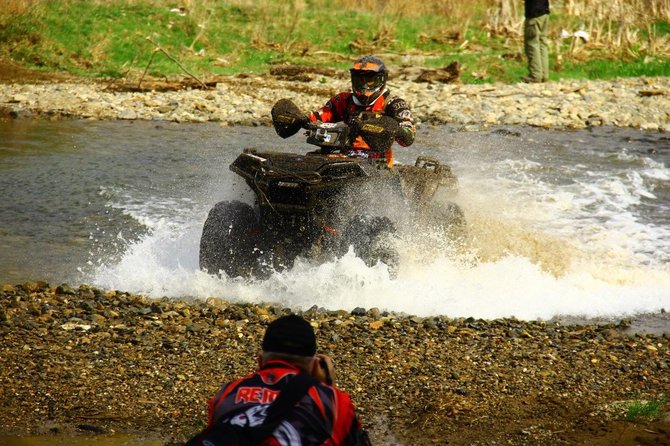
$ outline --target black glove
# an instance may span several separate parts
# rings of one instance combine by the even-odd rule
[[[289,99],[280,99],[272,108],[271,113],[273,125],[278,135],[283,138],[287,138],[295,134],[309,122],[309,118]]]
[[[375,151],[385,151],[390,148],[393,143],[398,132],[401,131],[397,120],[389,116],[378,113],[370,112],[363,112],[359,117],[352,122],[352,128],[355,134],[363,137],[366,143]]]

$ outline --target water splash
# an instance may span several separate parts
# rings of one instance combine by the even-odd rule
[[[431,240],[432,233],[418,234],[401,242],[401,268],[398,278],[392,281],[384,264],[368,267],[350,251],[341,258],[319,265],[299,258],[292,269],[275,273],[265,281],[212,276],[198,270],[198,245],[201,225],[194,222],[177,229],[174,224],[155,223],[151,233],[129,247],[119,263],[97,267],[93,282],[105,288],[129,290],[156,297],[217,296],[236,302],[264,302],[305,309],[314,305],[330,309],[377,308],[423,316],[434,315],[491,318],[513,316],[524,319],[549,318],[556,315],[610,316],[657,310],[670,307],[670,271],[666,265],[654,266],[640,264],[634,255],[606,237],[594,248],[586,250],[576,242],[521,228],[488,215],[469,219],[469,243],[464,246],[447,248],[439,243],[417,243],[417,238]],[[598,252],[609,252],[604,259]]]
[[[198,270],[198,243],[207,208],[219,199],[240,198],[239,180],[218,177],[209,197],[186,212],[173,212],[167,217],[161,212],[121,201],[115,204],[150,229],[144,237],[129,243],[120,261],[99,264],[87,280],[102,287],[144,293],[154,297],[217,296],[236,302],[265,302],[306,309],[315,305],[329,309],[371,308],[420,315],[444,315],[455,317],[546,319],[559,315],[594,317],[618,317],[670,308],[670,226],[661,224],[668,206],[667,192],[670,170],[662,163],[626,149],[578,154],[563,145],[527,150],[519,157],[519,140],[512,140],[507,148],[497,139],[493,148],[482,142],[469,140],[462,151],[450,147],[453,167],[460,179],[462,193],[455,200],[463,208],[468,224],[468,238],[460,245],[445,243],[427,228],[405,227],[400,245],[401,267],[398,277],[392,281],[384,264],[368,267],[350,251],[341,258],[318,265],[299,258],[291,270],[276,273],[264,281],[212,276]],[[394,212],[393,207],[385,206],[385,212]]]

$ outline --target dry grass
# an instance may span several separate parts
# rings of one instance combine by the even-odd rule
[[[517,16],[523,14],[523,4],[521,0],[416,0],[412,1],[402,0],[337,0],[337,4],[341,5],[346,9],[395,14],[406,16],[429,15],[439,15],[460,21],[465,20],[472,15],[473,9],[478,8],[491,8],[500,10],[503,15],[512,15]],[[553,9],[569,16],[587,18],[594,17],[598,21],[617,20],[625,20],[640,24],[659,20],[670,21],[670,0],[565,0],[561,2],[552,2]],[[252,0],[234,0],[229,3],[259,3]]]
[[[11,16],[24,13],[31,7],[35,4],[39,3],[42,0],[5,0],[3,7],[0,10],[0,16],[4,16],[11,17]]]
[[[394,0],[338,0],[334,3],[341,5],[346,9],[389,14],[391,15],[406,16],[436,15],[453,18],[465,19],[472,14],[473,7],[488,6],[498,2],[494,0],[481,0],[477,1],[467,0],[424,0],[420,1]]]
[[[616,57],[647,55],[667,57],[670,53],[670,36],[658,34],[654,22],[670,22],[670,0],[566,0],[562,3],[554,2],[552,7],[554,12],[550,24],[555,43],[557,55],[564,54],[566,58],[587,58],[590,51],[602,51]],[[376,11],[401,15],[413,15],[436,14],[448,17],[450,21],[465,24],[464,32],[472,21],[474,7],[484,8],[484,19],[483,28],[493,35],[510,37],[514,39],[520,39],[523,33],[523,3],[519,0],[481,0],[477,2],[470,0],[425,0],[410,2],[399,0],[339,0],[344,7],[372,12]],[[578,38],[574,38],[563,41],[559,38],[562,30],[572,33],[579,30],[586,31],[590,37],[588,45]]]
[[[617,57],[629,55],[635,57],[642,53],[654,56],[670,56],[670,36],[659,36],[654,25],[657,22],[670,22],[670,0],[565,0],[562,4],[553,6],[554,13],[550,22],[556,44],[556,53],[565,53],[566,57],[585,58],[589,50],[600,50]],[[522,36],[523,8],[520,2],[513,0],[497,0],[488,8],[484,27],[494,34],[501,35]],[[581,30],[586,31],[590,38],[587,46],[578,38],[569,39],[563,44],[558,36],[564,30],[570,33]]]
[[[583,30],[589,32],[591,48],[606,51],[615,56],[645,54],[666,56],[670,54],[670,38],[666,36],[658,36],[654,22],[670,22],[670,0],[565,0],[552,3],[554,12],[550,23],[557,42],[557,48],[561,53],[561,44],[558,37],[562,29],[572,32]],[[462,36],[472,22],[477,10],[483,12],[484,20],[483,27],[492,34],[520,38],[523,30],[523,1],[517,0],[337,0],[336,4],[346,9],[376,13],[399,17],[412,16],[439,15],[446,18],[445,23],[454,23],[463,24]],[[575,39],[565,43],[564,51],[573,56],[586,50],[582,42]],[[228,0],[232,3],[248,5],[262,3],[268,0]],[[386,32],[380,28],[379,33]]]
[[[470,19],[474,10],[481,9],[498,10],[503,18],[510,17],[517,17],[523,13],[522,0],[336,0],[333,7],[340,7],[344,9],[403,16],[439,15],[459,22]],[[599,21],[616,21],[641,25],[655,21],[670,21],[670,0],[565,0],[561,2],[555,2],[553,8],[568,16]],[[123,0],[129,3],[147,3],[184,8],[193,11],[204,8],[216,1],[212,0]],[[21,13],[37,3],[43,3],[50,0],[3,0],[2,13],[7,15]],[[218,0],[218,2],[246,8],[254,8],[265,9],[272,8],[277,0]],[[290,10],[303,10],[306,6],[305,0],[288,0],[281,2]],[[112,3],[119,0],[88,0],[97,3]]]

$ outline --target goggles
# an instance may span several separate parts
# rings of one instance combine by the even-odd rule
[[[361,71],[351,70],[352,86],[353,90],[357,92],[372,92],[377,90],[383,86],[385,81],[385,77],[383,73],[366,71]]]

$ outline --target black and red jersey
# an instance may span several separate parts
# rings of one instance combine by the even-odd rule
[[[322,383],[317,383],[309,389],[307,393],[284,419],[271,437],[262,442],[262,446],[337,446],[341,445],[352,446],[369,444],[355,413],[354,407],[349,396],[336,388]],[[265,419],[268,407],[276,398],[296,374],[300,373],[300,369],[284,361],[273,360],[257,371],[245,377],[224,386],[209,402],[209,417],[208,426],[211,427],[218,423],[228,423],[235,426],[250,427],[261,425]]]
[[[416,132],[411,111],[406,101],[397,97],[390,97],[390,90],[386,89],[377,99],[367,106],[358,103],[354,94],[350,92],[341,92],[329,100],[325,106],[309,115],[310,120],[314,122],[344,122],[349,124],[364,111],[384,114],[397,120],[401,129],[396,136],[395,141],[402,146],[410,146],[414,141]],[[361,152],[368,152],[370,158],[385,158],[390,167],[393,163],[393,153],[390,147],[384,152],[372,152],[366,142],[359,135],[353,143],[352,149]]]

